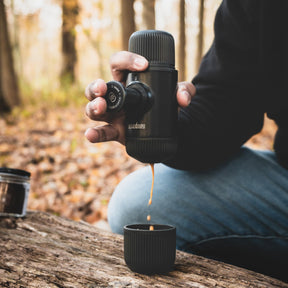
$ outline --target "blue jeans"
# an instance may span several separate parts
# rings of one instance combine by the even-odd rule
[[[177,248],[181,250],[240,266],[287,281],[288,253],[288,171],[280,166],[277,162],[274,152],[270,151],[256,151],[244,147],[233,159],[214,170],[198,173],[173,169],[162,164],[155,165],[155,178],[153,200],[152,205],[148,206],[152,176],[151,168],[148,166],[129,175],[118,185],[109,203],[108,218],[110,226],[113,232],[122,234],[124,225],[134,223],[147,223],[146,216],[150,214],[152,223],[170,224],[176,226],[177,232]]]

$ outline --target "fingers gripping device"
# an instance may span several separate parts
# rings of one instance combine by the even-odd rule
[[[129,72],[125,88],[120,82],[114,81],[107,82],[107,92],[105,96],[107,104],[107,111],[113,112],[123,110],[125,111],[126,119],[125,128],[126,150],[129,155],[142,162],[147,163],[153,163],[162,162],[170,158],[177,150],[177,103],[176,99],[177,77],[178,73],[175,69],[175,55],[174,40],[171,34],[163,31],[152,30],[138,31],[132,34],[129,40],[129,51],[143,56],[149,61],[149,65],[148,69],[142,72]]]

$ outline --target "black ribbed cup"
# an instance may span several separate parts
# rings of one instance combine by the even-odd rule
[[[172,226],[168,225],[153,224],[155,230],[149,230],[150,224],[133,224],[124,226],[124,258],[127,265],[132,271],[144,274],[159,274],[166,273],[173,270],[176,252],[176,228]]]

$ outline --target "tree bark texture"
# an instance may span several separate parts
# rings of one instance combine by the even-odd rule
[[[7,20],[5,9],[4,1],[0,0],[0,111],[8,112],[15,106],[20,104],[17,76],[15,72],[12,51],[9,39]]]
[[[129,39],[132,33],[135,32],[136,26],[135,28],[135,23],[134,14],[135,16],[134,9],[134,0],[121,0],[121,18],[122,38],[122,49],[127,51],[128,49],[128,45]]]
[[[63,62],[61,75],[61,79],[62,83],[73,83],[75,80],[75,67],[77,62],[76,39],[76,32],[75,28],[77,24],[77,20],[79,12],[78,0],[62,0],[62,48]]]
[[[154,30],[155,28],[155,0],[151,0],[147,1],[148,0],[142,0],[143,9],[142,12],[143,30]]]
[[[87,287],[91,288],[102,287],[156,287],[160,288],[175,287],[196,287],[200,288],[211,287],[239,288],[244,287],[288,287],[288,284],[260,274],[212,260],[178,251],[176,257],[175,270],[165,275],[143,275],[130,271],[123,260],[123,238],[124,237],[100,230],[84,222],[76,222],[41,212],[28,212],[26,218],[0,218],[0,287],[42,287]]]
[[[203,54],[204,35],[204,5],[205,0],[200,0],[199,3],[199,10],[198,14],[199,24],[199,30],[197,42],[197,47],[196,64],[196,72],[199,69]]]
[[[185,81],[186,79],[186,43],[185,18],[185,0],[180,0],[179,11],[179,50],[178,55],[179,75],[179,81]]]

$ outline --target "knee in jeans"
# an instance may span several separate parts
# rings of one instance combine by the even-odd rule
[[[111,198],[109,203],[108,210],[108,221],[111,229],[113,233],[122,234],[123,234],[123,226],[121,225],[122,221],[121,217],[120,217],[118,212],[119,206],[117,202],[118,201],[113,200],[113,198]]]
[[[135,184],[134,185],[130,183],[130,180],[125,178],[118,186],[114,192],[110,200],[108,208],[108,221],[112,232],[119,234],[123,234],[123,228],[125,225],[140,222],[145,220],[145,211],[146,205],[141,199],[141,195],[140,190],[136,191]]]

